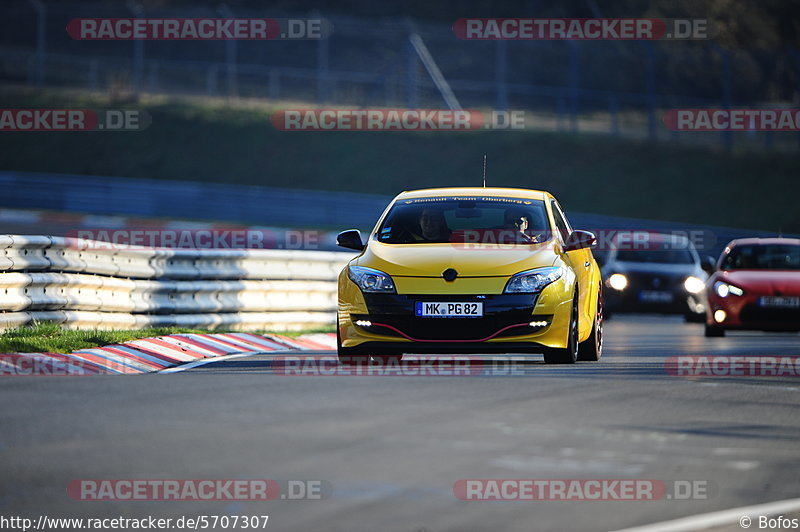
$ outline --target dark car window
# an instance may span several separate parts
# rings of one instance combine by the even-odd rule
[[[626,262],[654,263],[669,264],[690,264],[694,263],[694,257],[688,249],[660,249],[648,249],[644,250],[638,249],[630,249],[618,250],[616,260]]]
[[[437,242],[478,243],[531,244],[547,241],[550,237],[550,229],[543,201],[523,198],[477,197],[435,197],[415,198],[397,201],[392,207],[378,230],[377,239],[381,242],[392,244],[433,243]]]
[[[724,258],[722,264],[722,270],[753,269],[765,269],[796,270],[800,269],[800,245],[782,244],[755,244],[751,245],[735,245]]]

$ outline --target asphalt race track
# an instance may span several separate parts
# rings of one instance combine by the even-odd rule
[[[288,377],[272,373],[270,354],[224,360],[171,375],[3,378],[0,420],[0,508],[3,515],[66,517],[170,517],[233,514],[270,516],[266,530],[431,532],[450,531],[612,530],[720,510],[798,497],[800,493],[800,380],[796,375],[681,377],[670,374],[668,358],[680,355],[742,355],[762,357],[800,354],[800,336],[791,334],[733,333],[724,338],[703,338],[702,326],[674,318],[617,316],[606,324],[606,350],[602,362],[557,367],[544,365],[540,356],[528,356],[514,376],[411,377],[315,376]],[[321,480],[333,491],[320,500],[275,500],[263,502],[81,501],[68,497],[66,487],[74,479],[242,479]],[[452,491],[458,479],[529,479],[656,479],[672,490],[675,481],[701,482],[707,494],[680,501],[678,495],[643,501],[462,501]]]

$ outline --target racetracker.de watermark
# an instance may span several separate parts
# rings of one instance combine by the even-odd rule
[[[272,126],[281,131],[450,131],[497,130],[518,130],[525,129],[525,111],[495,111],[432,109],[349,109],[341,108],[301,109],[280,109],[270,115]]]
[[[620,250],[646,251],[644,250],[658,251],[685,250],[693,248],[697,250],[710,250],[715,248],[717,241],[716,235],[713,231],[702,229],[669,230],[657,229],[597,229],[592,231],[597,239],[592,249],[601,251]]]
[[[716,492],[715,485],[708,480],[672,480],[668,481],[652,479],[520,479],[464,479],[456,481],[453,486],[453,493],[456,498],[467,501],[645,501],[668,500],[706,500]]]
[[[488,358],[482,358],[474,356],[426,356],[410,355],[391,357],[385,360],[373,357],[356,355],[349,357],[349,363],[341,363],[337,355],[282,355],[271,358],[271,373],[283,376],[357,376],[380,377],[427,377],[524,376],[526,364],[517,358],[500,356]]]
[[[667,128],[674,131],[800,131],[800,109],[672,109],[665,113],[662,120]]]
[[[70,498],[80,501],[255,501],[280,500],[322,500],[330,497],[333,491],[332,483],[324,480],[222,479],[79,479],[68,482],[67,493]]]
[[[303,249],[319,249],[326,236],[324,232],[317,230],[227,229],[165,229],[127,228],[125,229],[84,229],[68,231],[66,235],[67,244],[70,248],[82,250],[123,250],[144,247],[159,249]]]
[[[333,34],[333,25],[324,18],[293,19],[283,18],[76,18],[68,22],[66,29],[70,37],[76,40],[259,40],[313,40],[326,39]]]
[[[713,249],[717,241],[715,233],[704,229],[676,230],[671,231],[640,229],[631,230],[623,229],[588,229],[596,237],[591,249],[595,251],[670,251],[694,249],[699,251]],[[529,241],[519,239],[519,231],[504,229],[479,229],[453,231],[450,242],[455,248],[463,250],[503,250],[524,243],[535,246],[552,246],[555,242],[551,231],[529,230],[525,233],[533,239]]]
[[[78,359],[70,358],[64,355],[52,354],[24,353],[14,353],[10,354],[0,354],[0,377],[7,376],[27,377],[46,376],[63,376],[94,375],[108,373],[118,373],[127,368],[117,365],[116,370]]]
[[[80,109],[48,109],[32,108],[30,109],[0,109],[0,132],[42,132],[46,131],[61,132],[86,131],[140,131],[148,128],[152,122],[150,114],[143,110],[102,110]]]
[[[20,530],[24,532],[32,530],[126,530],[130,529],[143,530],[217,530],[266,529],[269,519],[269,515],[245,515],[237,514],[204,514],[192,516],[183,515],[179,517],[163,518],[151,515],[139,517],[129,517],[123,516],[95,518],[89,517],[59,517],[40,514],[36,519],[18,516],[7,516],[0,515],[0,529]]]
[[[780,356],[721,356],[686,355],[668,357],[664,362],[664,368],[667,374],[679,377],[800,377],[800,356],[796,355]]]
[[[457,38],[465,40],[706,40],[716,35],[716,28],[706,19],[619,18],[460,18],[453,24],[452,29]]]

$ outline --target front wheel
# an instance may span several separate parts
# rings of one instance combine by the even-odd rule
[[[373,361],[377,363],[381,366],[395,365],[399,365],[402,359],[402,355],[372,355]]]
[[[725,330],[718,326],[711,325],[705,324],[705,337],[725,337]]]
[[[566,348],[546,348],[544,352],[544,361],[548,364],[572,364],[577,361],[578,353],[578,294],[576,290],[573,300],[568,331],[568,338]]]
[[[599,361],[602,355],[603,339],[603,324],[604,316],[603,311],[602,288],[599,288],[598,295],[597,307],[591,333],[588,339],[579,344],[578,355],[578,360],[583,361]]]

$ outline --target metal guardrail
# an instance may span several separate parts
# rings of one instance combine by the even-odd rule
[[[0,197],[0,207],[45,209],[55,211],[89,213],[99,215],[130,215],[140,217],[161,217],[172,220],[197,217],[199,212],[209,220],[240,222],[261,226],[274,225],[284,227],[324,227],[336,231],[353,227],[370,230],[392,198],[388,196],[345,192],[322,191],[165,180],[32,173],[0,170],[0,184],[4,192]],[[584,213],[568,211],[567,216],[574,228],[596,231],[631,230],[703,232],[706,247],[699,250],[702,254],[717,256],[728,242],[734,238],[775,236],[775,232]],[[331,235],[330,241],[320,242],[321,247],[335,249]],[[148,268],[135,260],[132,256],[132,267]],[[81,227],[65,228],[66,234],[76,231]],[[55,228],[31,229],[48,233]],[[90,229],[110,229],[101,225]],[[537,188],[536,183],[531,183],[531,188]],[[0,272],[3,259],[0,255]]]
[[[108,328],[131,329],[153,326],[174,326],[214,328],[286,330],[333,324],[338,273],[350,257],[351,253],[271,250],[212,249],[163,249],[132,246],[109,248],[107,243],[46,236],[0,235],[0,328],[20,326],[36,321],[53,321],[71,328]]]

